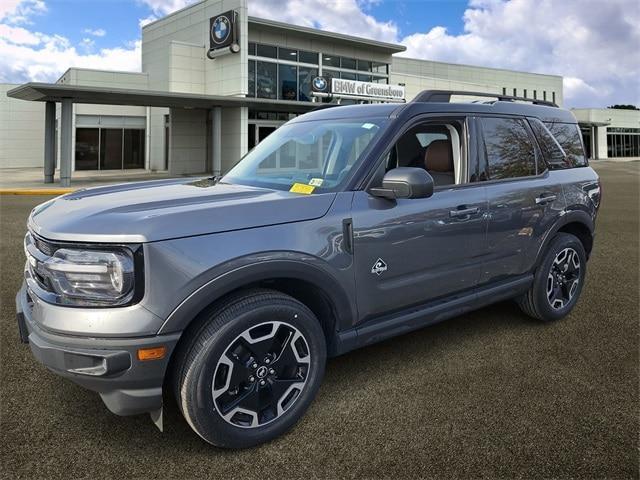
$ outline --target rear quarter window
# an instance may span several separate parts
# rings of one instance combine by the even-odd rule
[[[582,167],[587,165],[587,161],[585,155],[581,136],[579,128],[577,124],[564,123],[554,122],[556,123],[545,122],[544,124],[565,152],[566,157],[560,159],[556,158],[547,159],[550,169],[565,169],[569,168]]]

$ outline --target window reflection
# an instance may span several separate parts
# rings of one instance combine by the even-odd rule
[[[298,91],[298,99],[301,101],[311,101],[313,97],[312,97],[311,93],[312,89],[311,84],[312,80],[318,75],[318,70],[315,68],[299,67],[298,78],[299,82]]]
[[[288,65],[280,64],[279,67],[279,81],[278,98],[282,100],[297,100],[297,67]]]
[[[545,126],[558,142],[565,152],[566,156],[564,163],[555,166],[562,168],[568,168],[586,165],[586,161],[579,129],[576,124],[558,123],[545,123]]]
[[[490,180],[521,177],[535,175],[536,171],[535,160],[535,153],[531,138],[522,121],[517,119],[483,118],[481,122],[484,137],[488,174]]]
[[[248,63],[248,92],[247,97],[256,97],[256,62],[251,59]]]
[[[277,69],[277,64],[274,63],[258,61],[256,64],[256,69],[257,73],[256,78],[256,85],[257,97],[264,98],[276,99]]]

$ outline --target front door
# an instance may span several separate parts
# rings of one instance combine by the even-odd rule
[[[486,249],[486,222],[487,200],[484,186],[478,184],[459,188],[436,191],[432,197],[424,199],[403,199],[394,201],[373,197],[364,191],[356,192],[353,205],[354,252],[359,315],[362,320],[413,305],[423,304],[435,299],[475,287],[479,279]]]
[[[383,167],[387,170],[398,167],[424,168],[431,174],[435,184],[434,194],[429,198],[388,200],[374,197],[365,191],[355,191],[352,212],[357,300],[360,320],[364,320],[412,306],[426,303],[474,288],[479,280],[486,251],[487,203],[485,186],[478,182],[471,184],[467,158],[476,159],[475,151],[469,155],[466,140],[468,133],[464,119],[429,120],[409,126],[390,151]]]

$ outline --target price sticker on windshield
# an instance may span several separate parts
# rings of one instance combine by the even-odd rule
[[[316,186],[299,183],[294,183],[290,189],[289,191],[293,193],[307,194],[311,194],[315,189],[315,187]]]

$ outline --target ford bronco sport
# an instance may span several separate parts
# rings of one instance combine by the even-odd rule
[[[352,105],[319,109],[288,122],[264,140],[222,178],[174,179],[91,188],[64,195],[36,207],[27,219],[25,281],[16,299],[20,332],[37,359],[53,371],[99,393],[108,409],[120,416],[148,412],[161,429],[164,385],[173,391],[185,419],[203,439],[217,446],[235,448],[253,446],[284,433],[305,413],[321,384],[326,359],[502,300],[515,299],[527,315],[546,322],[562,319],[575,307],[585,280],[586,265],[593,246],[595,220],[600,201],[599,177],[587,164],[578,126],[572,113],[545,102],[474,93],[474,102],[452,102],[456,92],[426,91],[407,104]]]

